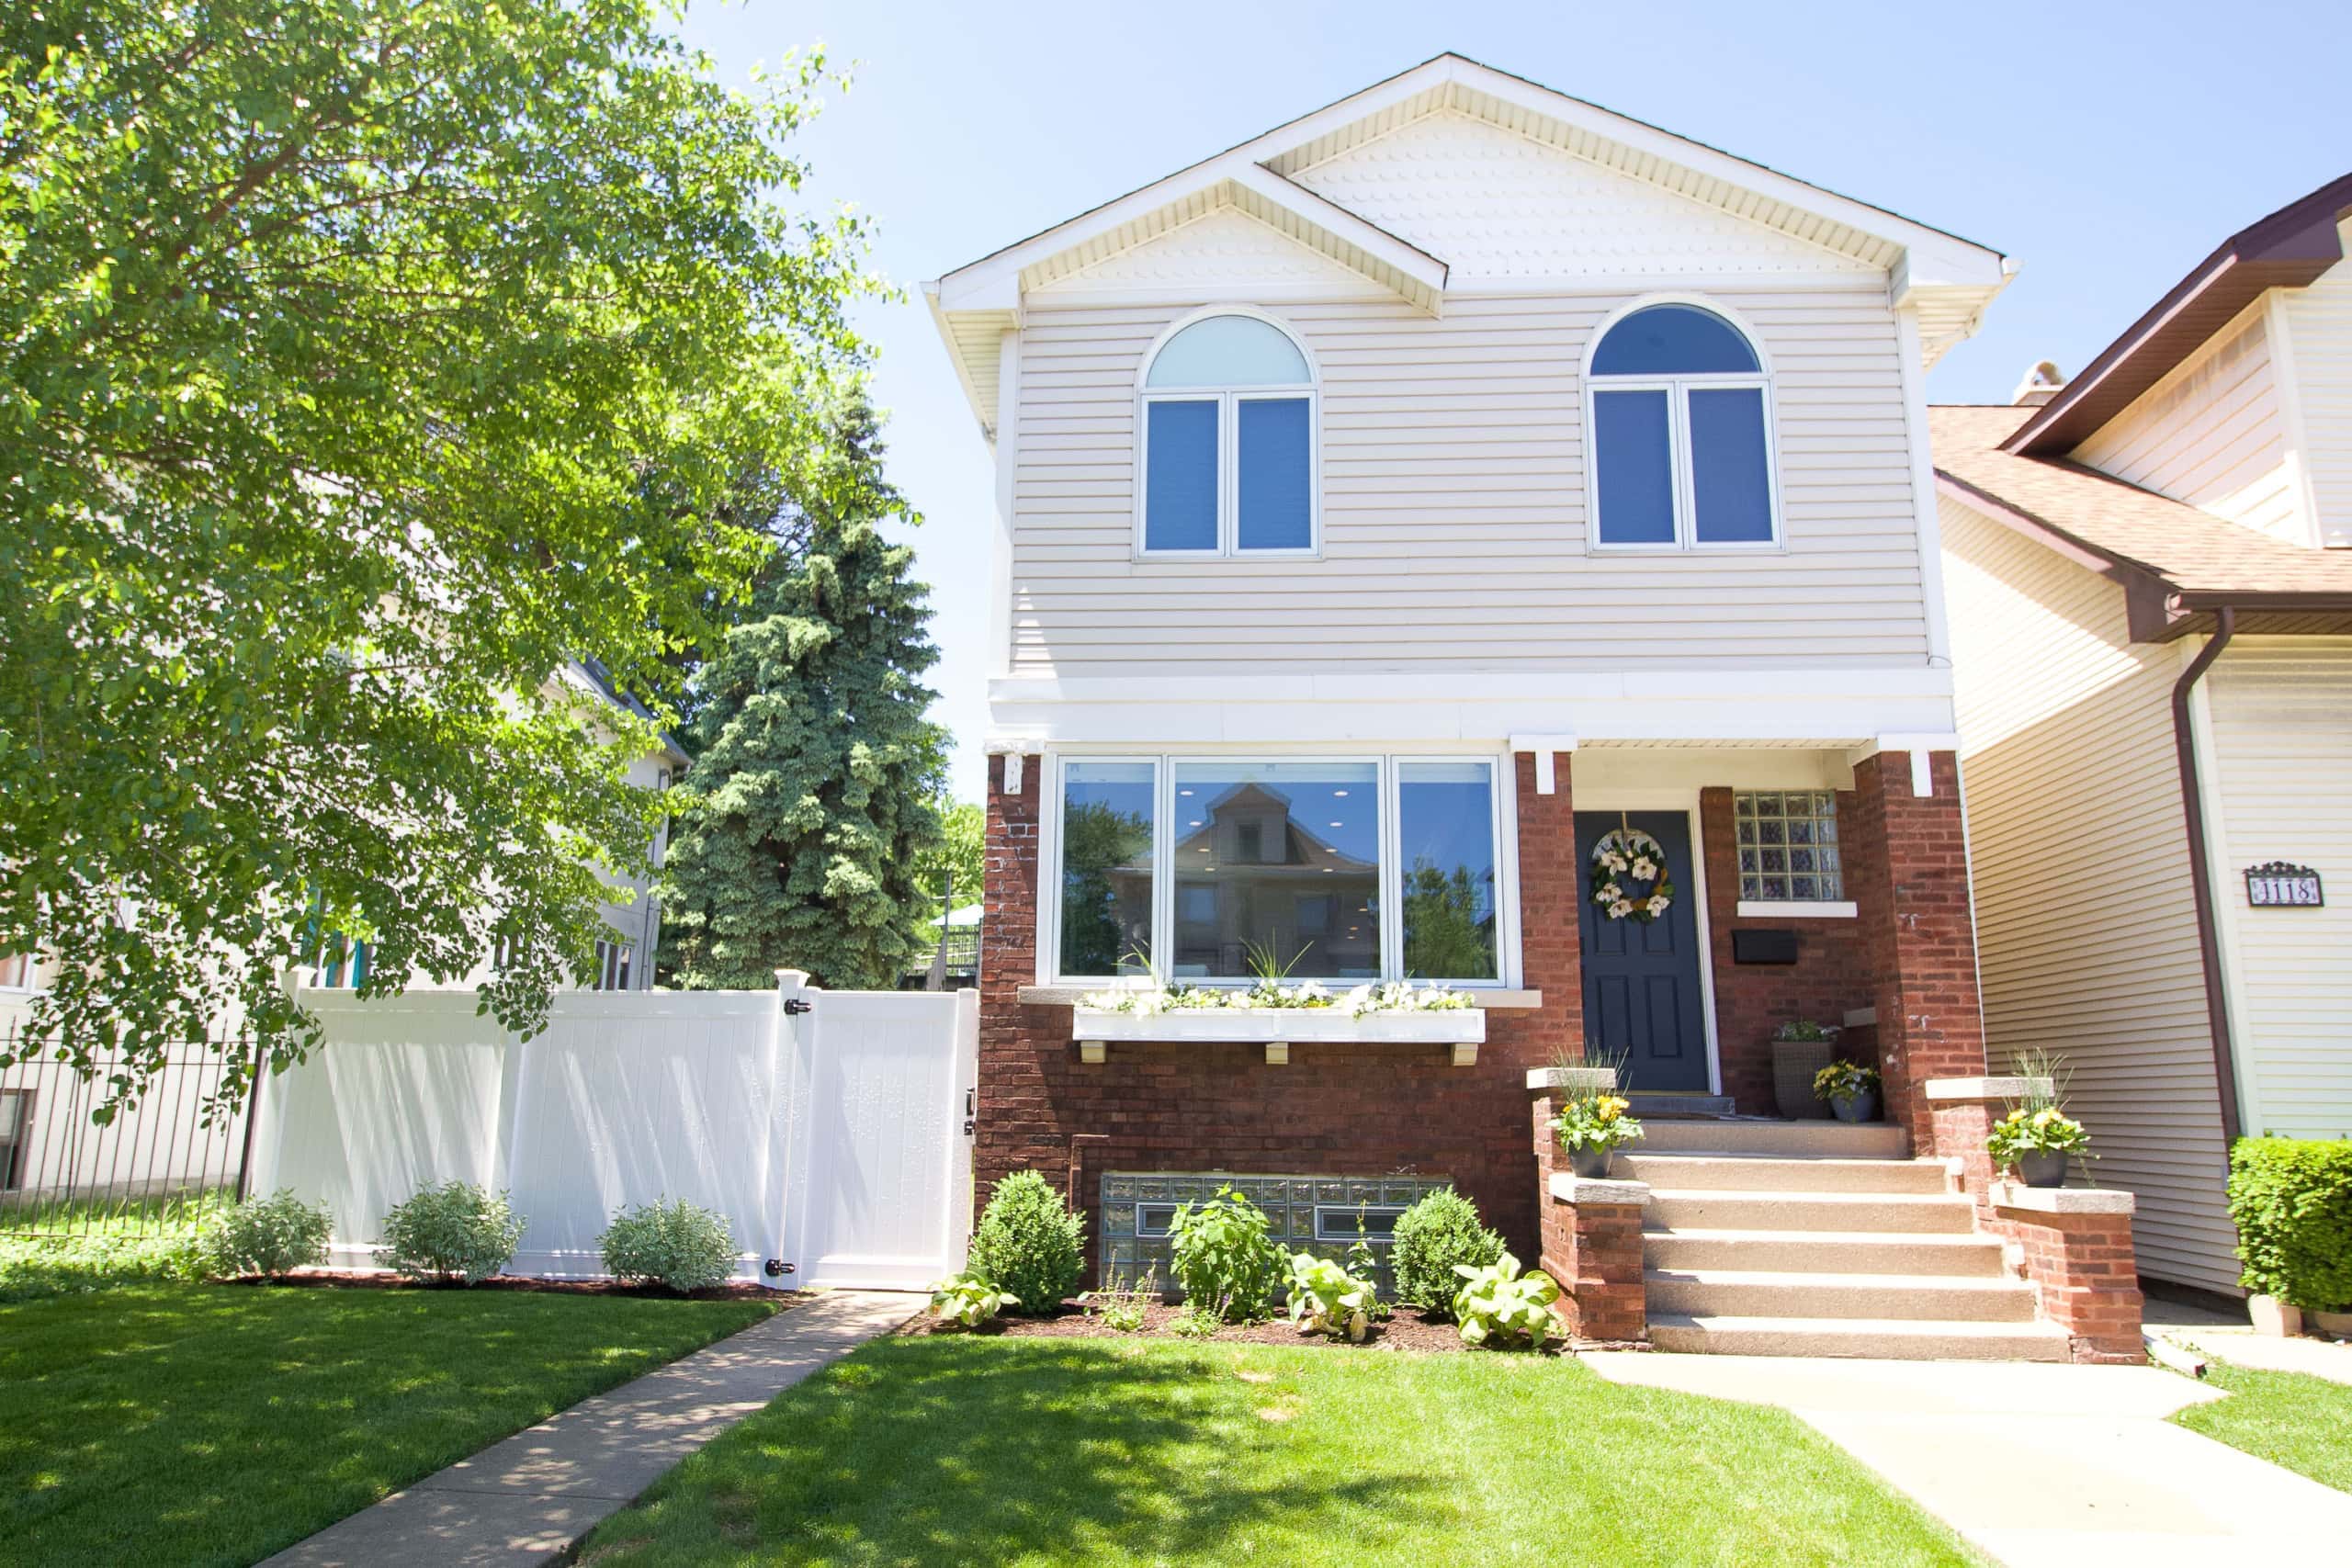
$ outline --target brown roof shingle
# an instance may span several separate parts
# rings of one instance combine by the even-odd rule
[[[1941,479],[2007,509],[2108,560],[2162,578],[2174,592],[2195,595],[2342,594],[2352,599],[2352,551],[2301,547],[2065,459],[2021,457],[1999,447],[2036,411],[2008,406],[1935,406],[1929,412],[1934,466]]]

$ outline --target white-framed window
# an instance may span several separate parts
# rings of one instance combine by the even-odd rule
[[[33,954],[0,952],[0,991],[33,990],[39,976],[39,964]]]
[[[1147,558],[1311,557],[1319,550],[1319,390],[1313,365],[1303,344],[1285,328],[1260,312],[1227,307],[1182,322],[1148,354],[1138,379],[1136,553]]]
[[[1774,548],[1781,543],[1770,375],[1752,337],[1721,311],[1698,303],[1667,300],[1640,305],[1603,327],[1588,355],[1585,378],[1591,540],[1599,549],[1668,550]]]
[[[1313,1215],[1315,1239],[1319,1242],[1351,1243],[1358,1238],[1360,1220],[1363,1237],[1372,1247],[1393,1245],[1396,1223],[1407,1210],[1407,1205],[1316,1205]]]
[[[1735,819],[1741,901],[1788,904],[1829,904],[1844,900],[1836,795],[1825,789],[1735,793]]]
[[[1053,858],[1044,933],[1050,977],[1075,982],[1148,974],[1180,981],[1240,985],[1266,971],[1341,986],[1394,978],[1498,986],[1514,953],[1507,935],[1506,773],[1496,757],[1243,755],[1063,756],[1053,761]]]
[[[588,988],[595,990],[629,990],[634,948],[632,943],[601,939],[596,942],[594,970]]]

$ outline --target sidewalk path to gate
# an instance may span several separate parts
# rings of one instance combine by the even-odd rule
[[[2129,1563],[2138,1568],[2342,1562],[2352,1534],[2352,1497],[2166,1421],[2181,1406],[2227,1397],[2219,1390],[2159,1368],[2003,1362],[1852,1360],[1611,1353],[1584,1356],[1582,1363],[1612,1382],[1660,1387],[1790,1409],[2009,1568],[2081,1568],[2085,1564]]]
[[[628,1383],[567,1409],[331,1526],[266,1562],[262,1568],[388,1568],[391,1565],[519,1565],[554,1561],[602,1519],[622,1509],[686,1456],[761,1408],[785,1389],[911,1317],[927,1299],[910,1292],[832,1291]]]

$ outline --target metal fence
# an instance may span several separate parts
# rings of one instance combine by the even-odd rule
[[[106,1122],[93,1119],[128,1064],[116,1057],[100,1057],[90,1074],[50,1053],[0,1068],[0,1234],[22,1236],[153,1235],[186,1228],[207,1209],[242,1196],[251,1158],[249,1096],[221,1107],[219,1091],[249,1046],[241,1037],[174,1047],[161,1069]],[[18,1037],[14,1025],[0,1036],[10,1057],[17,1054]]]

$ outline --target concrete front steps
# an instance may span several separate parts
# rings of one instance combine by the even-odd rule
[[[1637,1154],[1619,1154],[1611,1174],[1651,1185],[1644,1236],[1650,1342],[1660,1350],[1724,1354],[2064,1361],[2070,1352],[2064,1331],[2038,1318],[2032,1291],[2004,1272],[1999,1241],[1975,1233],[1971,1202],[1950,1190],[1939,1162],[1910,1160],[1902,1129],[1821,1122],[1726,1122],[1653,1123]]]

